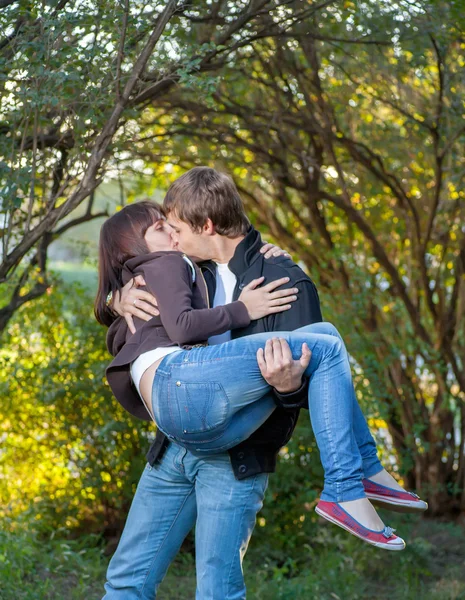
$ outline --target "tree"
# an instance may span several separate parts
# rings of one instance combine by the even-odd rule
[[[153,164],[154,184],[160,184],[161,165],[169,162],[174,173],[197,164],[212,164],[231,170],[253,220],[305,263],[324,296],[324,312],[341,328],[357,361],[356,371],[363,374],[358,396],[378,399],[378,411],[386,420],[407,484],[428,494],[433,514],[465,510],[465,380],[463,358],[465,354],[465,214],[463,170],[464,21],[457,4],[425,1],[414,4],[401,0],[395,3],[367,2],[358,8],[351,2],[325,8],[290,31],[240,50],[223,73],[224,79],[209,105],[185,89],[152,103],[152,110],[135,146],[140,157]]]
[[[9,299],[0,310],[0,333],[17,309],[26,302],[43,294],[47,288],[47,250],[53,240],[71,227],[104,214],[93,210],[93,193],[104,177],[117,176],[120,171],[122,144],[129,145],[146,106],[175,86],[190,86],[197,75],[215,69],[219,73],[233,50],[281,30],[279,12],[280,2],[265,0],[203,2],[170,0],[154,7],[143,0],[115,2],[108,0],[97,3],[62,0],[54,6],[38,1],[3,2],[0,24],[5,36],[0,42],[0,131],[1,249],[0,282],[8,283]],[[257,17],[266,13],[273,22],[266,32],[257,25]],[[88,199],[87,208],[77,219],[72,216],[73,211]],[[203,93],[208,94],[216,82],[207,76]]]

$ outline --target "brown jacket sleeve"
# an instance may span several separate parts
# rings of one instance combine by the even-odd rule
[[[197,309],[192,308],[192,295],[193,289],[192,272],[190,267],[180,254],[168,254],[143,263],[137,267],[134,274],[139,274],[143,275],[148,290],[156,297],[162,324],[171,340],[179,344],[194,343],[204,341],[211,336],[220,334],[232,329],[244,327],[249,325],[250,319],[245,305],[239,301],[213,308]],[[203,281],[199,281],[195,284],[204,285]]]

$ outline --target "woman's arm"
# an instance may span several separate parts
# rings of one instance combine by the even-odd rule
[[[139,274],[143,276],[146,283],[147,290],[156,297],[162,324],[171,340],[179,344],[201,342],[211,336],[220,334],[235,328],[246,327],[250,322],[249,314],[244,303],[240,301],[213,308],[197,309],[192,308],[193,292],[193,285],[191,268],[180,254],[168,254],[142,264],[137,267],[134,274]],[[204,280],[199,280],[196,285],[204,285]]]
[[[119,292],[112,297],[110,305],[112,310],[118,315],[125,319],[132,334],[135,333],[136,329],[133,321],[133,317],[137,317],[144,321],[148,321],[154,316],[158,316],[159,314],[156,298],[146,291],[140,288],[146,285],[142,275],[127,283]],[[289,257],[289,253],[270,243],[265,243],[260,249],[260,253],[264,254],[265,259],[283,255]]]

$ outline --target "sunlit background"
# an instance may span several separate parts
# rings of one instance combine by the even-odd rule
[[[411,600],[457,600],[465,598],[465,205],[463,144],[465,140],[465,20],[462,2],[413,1],[203,0],[165,3],[3,0],[0,9],[0,599],[11,600],[101,598],[107,562],[116,547],[156,427],[130,418],[113,398],[103,375],[109,359],[105,346],[105,330],[94,321],[98,232],[102,221],[126,203],[145,198],[160,201],[171,182],[194,165],[209,165],[232,174],[251,220],[267,239],[290,251],[318,286],[324,318],[341,330],[351,355],[356,393],[376,437],[382,461],[407,488],[419,490],[431,503],[424,519],[382,514],[409,543],[400,556],[377,552],[316,518],[314,510],[323,482],[318,452],[305,410],[289,445],[282,448],[244,565],[251,600],[358,600],[368,598]],[[194,538],[190,534],[160,590],[161,600],[187,600],[195,594]],[[131,79],[142,50],[166,15],[166,22],[136,79]]]

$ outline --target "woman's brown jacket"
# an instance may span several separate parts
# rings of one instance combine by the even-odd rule
[[[109,328],[107,335],[107,346],[110,353],[115,357],[106,370],[107,380],[116,398],[129,413],[146,421],[151,419],[132,381],[130,374],[130,364],[143,353],[161,347],[178,346],[186,350],[200,343],[205,343],[209,337],[234,329],[249,326],[250,319],[245,305],[240,300],[214,308],[208,308],[208,291],[201,271],[187,256],[175,251],[166,251],[141,255],[125,262],[123,274],[123,285],[138,275],[142,275],[146,283],[146,289],[156,297],[160,315],[147,321],[135,318],[136,334],[131,334],[124,318],[118,317]]]

